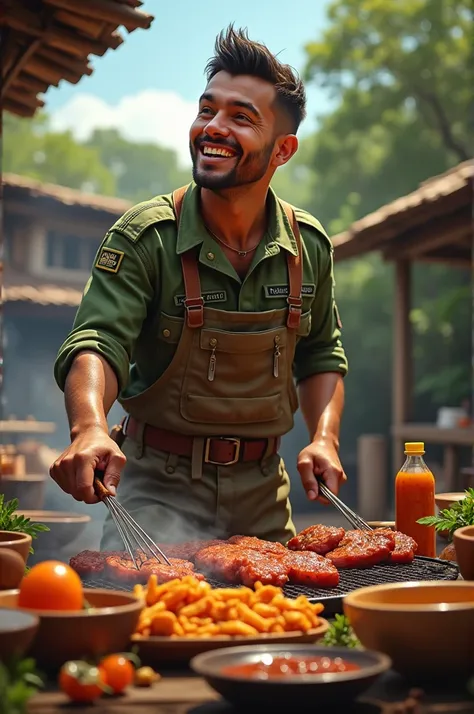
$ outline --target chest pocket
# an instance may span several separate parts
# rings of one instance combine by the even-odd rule
[[[203,329],[194,336],[194,343],[187,365],[184,388],[181,395],[181,413],[184,418],[193,422],[209,423],[242,424],[268,422],[281,417],[282,401],[288,399],[288,381],[291,377],[291,365],[293,360],[295,336],[284,327],[257,332],[243,333],[228,332],[220,329]]]

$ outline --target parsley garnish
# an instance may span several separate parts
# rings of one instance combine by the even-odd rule
[[[437,515],[424,517],[418,520],[417,523],[429,526],[434,526],[437,532],[447,531],[450,542],[453,537],[454,531],[461,527],[474,525],[474,488],[470,488],[465,491],[466,495],[463,499],[455,503],[449,508],[440,511]]]
[[[43,524],[31,522],[30,519],[16,513],[19,503],[17,498],[7,502],[4,501],[4,495],[0,493],[0,530],[14,532],[24,533],[30,535],[33,539],[37,538],[38,533],[49,531],[49,528]],[[30,553],[32,554],[35,552],[31,546]]]
[[[342,614],[335,614],[335,619],[330,623],[329,628],[322,640],[322,644],[328,646],[355,648],[361,646],[360,642],[356,636],[347,617]]]
[[[43,679],[36,669],[36,662],[32,659],[28,658],[26,659],[17,659],[13,660],[8,663],[0,663],[0,714],[26,714],[27,710],[27,704],[31,697],[36,693],[39,688],[43,687]]]

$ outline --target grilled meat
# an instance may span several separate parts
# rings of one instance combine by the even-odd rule
[[[226,544],[206,547],[195,555],[195,565],[210,576],[226,582],[250,586],[259,581],[265,584],[270,584],[281,586],[288,581],[287,569],[283,560],[284,552],[280,557],[267,553],[261,552],[253,548],[247,548],[233,544]]]
[[[221,544],[227,542],[217,539],[212,540],[196,540],[179,543],[166,543],[158,544],[161,549],[169,559],[172,558],[176,558],[186,560],[193,562],[197,552],[207,546]]]
[[[230,537],[227,543],[254,550],[256,550],[262,553],[275,554],[273,555],[282,556],[288,551],[281,543],[262,540],[256,537],[250,536],[235,535]]]
[[[158,563],[155,559],[149,559],[142,561],[138,561],[139,569],[137,570],[130,556],[126,553],[118,555],[110,555],[106,557],[106,576],[113,580],[132,585],[138,583],[146,584],[149,578],[152,574],[156,576],[158,583],[162,583],[188,575],[192,575],[203,580],[203,576],[194,572],[194,565],[188,561],[176,558],[169,558],[170,565]]]
[[[381,534],[374,531],[352,530],[346,532],[345,536],[340,542],[337,548],[327,554],[327,558],[339,569],[350,568],[367,568],[377,564],[388,560],[391,552],[395,549],[395,534],[391,531],[385,531]]]
[[[333,563],[325,557],[310,551],[288,551],[283,558],[287,571],[290,582],[300,585],[316,588],[326,588],[336,587],[339,583],[339,572]]]
[[[324,555],[337,547],[344,536],[345,532],[343,528],[328,526],[317,524],[308,527],[289,540],[287,545],[290,550],[295,551],[311,551],[321,555]]]
[[[103,574],[105,567],[105,562],[108,555],[117,555],[120,553],[110,552],[103,552],[88,550],[84,550],[71,558],[69,564],[80,576],[92,578]]]
[[[418,546],[414,539],[399,531],[392,531],[389,529],[376,529],[375,533],[378,534],[382,533],[385,534],[393,534],[395,541],[395,548],[389,553],[389,562],[393,563],[404,564],[413,562]]]

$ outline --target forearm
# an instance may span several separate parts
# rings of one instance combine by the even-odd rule
[[[82,351],[76,356],[67,377],[64,390],[66,410],[69,422],[71,439],[88,429],[96,427],[108,432],[107,415],[116,399],[118,394],[118,383],[115,373],[106,360],[96,353],[88,351]]]
[[[316,374],[301,381],[298,387],[301,410],[312,442],[331,442],[338,450],[340,426],[344,404],[344,384],[342,375],[336,372],[325,372]]]

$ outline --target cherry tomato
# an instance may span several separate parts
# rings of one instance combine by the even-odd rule
[[[121,693],[134,682],[135,669],[130,660],[125,655],[119,654],[115,655],[110,655],[101,660],[99,667],[104,677],[106,683],[115,694]]]
[[[82,661],[71,661],[64,664],[59,673],[58,684],[61,691],[68,696],[71,701],[82,703],[90,703],[101,697],[104,692],[105,687],[105,680],[103,672],[99,668]]]
[[[19,588],[18,605],[21,608],[37,610],[75,611],[82,610],[84,601],[82,583],[78,574],[67,564],[57,561],[44,561],[33,566],[29,572],[23,578]]]

